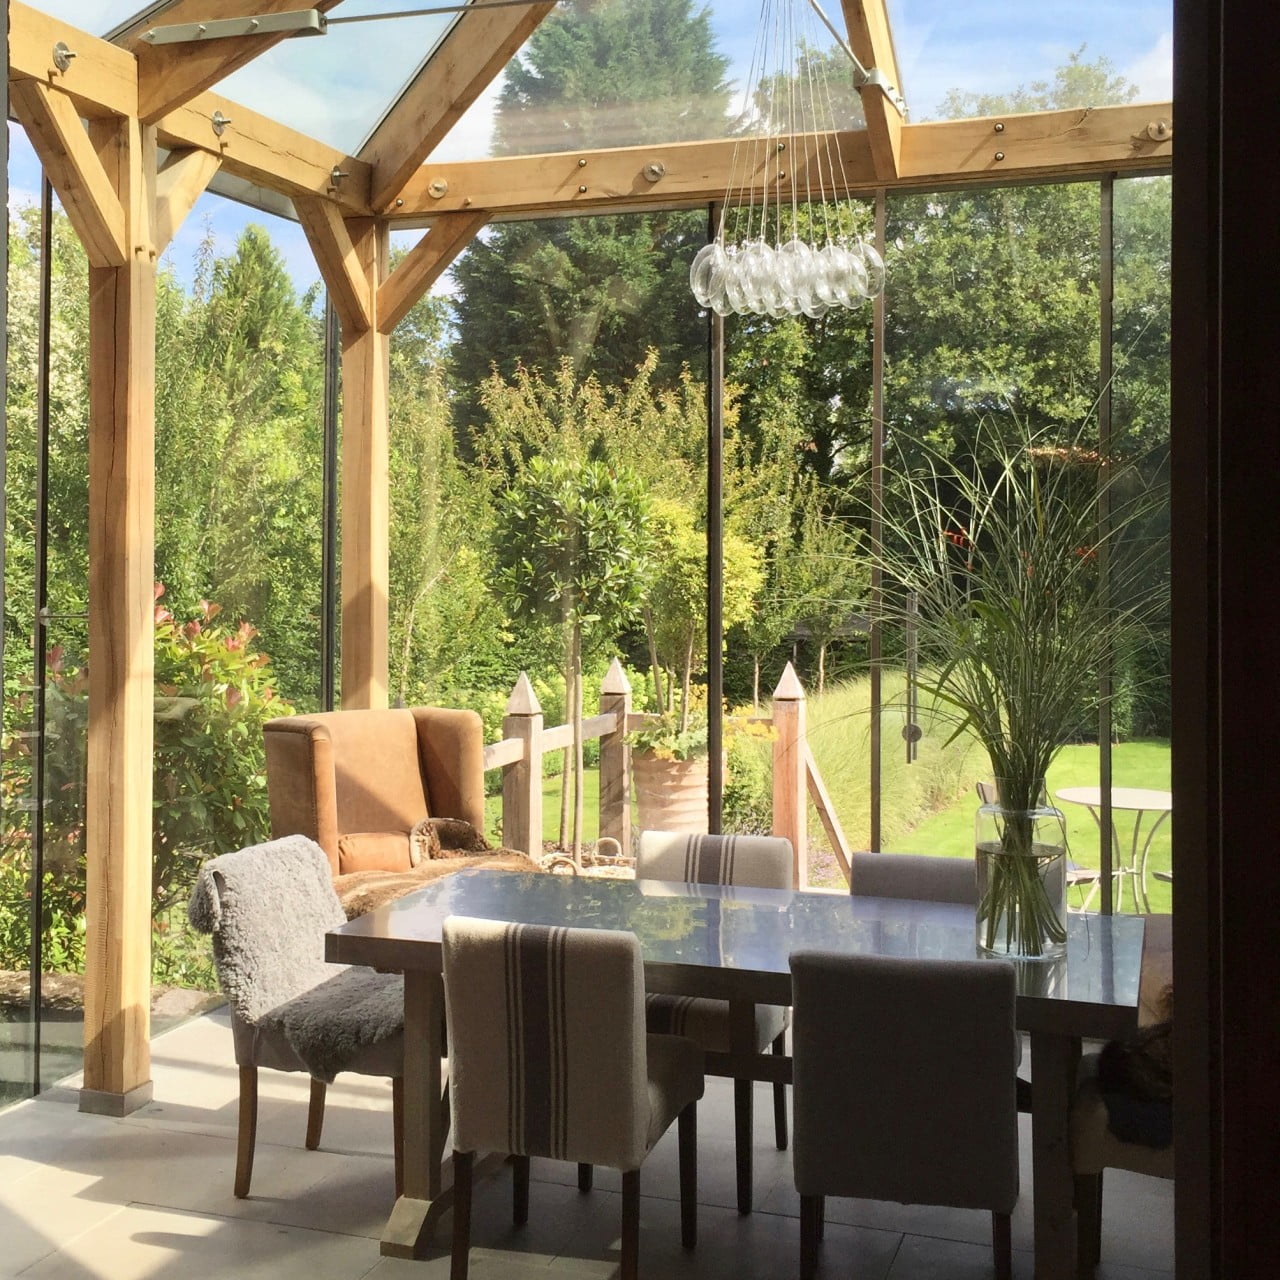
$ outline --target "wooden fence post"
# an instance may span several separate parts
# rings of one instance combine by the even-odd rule
[[[506,707],[503,723],[503,737],[523,740],[524,748],[521,760],[504,767],[502,827],[504,845],[540,859],[542,855],[542,749],[543,715],[539,701],[526,673],[522,672],[513,689]]]
[[[773,835],[787,837],[793,845],[793,886],[802,889],[808,881],[806,758],[807,752],[805,691],[789,661],[773,695],[772,714],[774,729],[773,756]]]
[[[630,749],[625,740],[627,717],[631,710],[631,687],[619,660],[614,658],[601,687],[600,714],[617,714],[618,722],[614,732],[601,736],[599,763],[599,835],[617,840],[619,856],[628,857],[631,853],[631,804]]]

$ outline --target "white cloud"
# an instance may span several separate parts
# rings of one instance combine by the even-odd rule
[[[430,160],[441,163],[469,160],[487,156],[491,153],[498,99],[501,91],[503,76],[498,76],[492,81],[431,154]]]
[[[1172,76],[1173,42],[1171,32],[1167,31],[1159,36],[1154,46],[1131,63],[1124,70],[1125,77],[1139,88],[1139,101],[1164,101],[1172,98]]]

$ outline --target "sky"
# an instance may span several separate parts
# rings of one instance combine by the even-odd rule
[[[935,119],[938,104],[950,89],[998,93],[1051,76],[1082,45],[1085,59],[1107,56],[1117,71],[1139,87],[1139,100],[1158,101],[1171,97],[1172,0],[926,0],[888,0],[899,69],[912,120]],[[229,78],[218,88],[229,97],[348,151],[356,149],[377,120],[379,112],[446,31],[449,18],[434,16],[333,27],[325,37],[286,42]],[[252,220],[268,228],[300,290],[318,278],[311,254],[296,224],[206,194],[175,238],[165,257],[181,279],[190,280],[197,245],[210,234],[218,252],[230,252],[242,227]],[[730,78],[741,87],[752,65],[757,21],[744,22],[743,7],[758,15],[763,0],[706,0],[717,47],[730,60]],[[434,155],[440,161],[473,158],[487,154],[499,83],[495,83],[462,119]],[[132,15],[143,0],[33,0],[38,7],[85,30],[101,34]],[[40,169],[21,130],[11,125],[10,206],[37,200]],[[431,0],[344,0],[332,16],[429,7]],[[820,0],[839,25],[838,0]],[[448,291],[447,277],[437,288]]]

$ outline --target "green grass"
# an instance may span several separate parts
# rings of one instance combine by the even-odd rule
[[[924,818],[891,847],[905,851],[958,856],[972,855],[977,800],[971,785],[951,803]],[[1170,748],[1166,741],[1145,740],[1119,744],[1112,748],[1113,785],[1168,790],[1170,785]],[[1062,748],[1046,780],[1051,797],[1062,787],[1098,785],[1099,751],[1097,745],[1073,745]],[[1065,803],[1060,805],[1065,817],[1071,856],[1080,865],[1096,868],[1100,865],[1100,833],[1087,808]],[[1150,874],[1154,869],[1169,870],[1171,863],[1171,818],[1165,822],[1153,841],[1148,866],[1147,888],[1153,911],[1166,913],[1171,910],[1171,885],[1157,880]],[[1115,822],[1122,849],[1128,850],[1134,814],[1116,810]],[[1155,815],[1145,814],[1144,831],[1150,830]],[[1132,910],[1132,900],[1126,887],[1125,910]]]
[[[543,779],[543,843],[558,841],[559,835],[559,819],[561,795],[561,780],[558,774]],[[599,826],[599,780],[597,768],[587,768],[584,778],[584,827],[582,835],[584,843],[593,842],[597,837]],[[486,826],[490,841],[499,842],[502,806],[501,794],[486,797]]]

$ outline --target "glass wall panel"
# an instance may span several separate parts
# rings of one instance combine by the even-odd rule
[[[972,856],[977,783],[995,770],[971,734],[952,739],[956,718],[922,691],[915,720],[923,734],[909,765],[903,735],[906,672],[913,657],[928,680],[960,652],[994,641],[999,618],[1009,618],[1022,581],[1046,581],[1046,594],[1060,589],[1056,575],[1091,572],[1099,371],[1099,187],[1090,183],[926,194],[889,198],[885,374],[887,541],[945,544],[951,548],[948,574],[933,581],[952,585],[959,601],[1006,573],[1009,587],[974,632],[947,633],[922,621],[913,655],[910,626],[885,626],[886,708],[883,743],[882,842],[886,849]],[[1011,537],[971,542],[982,516],[947,470],[954,464],[981,491],[997,493],[1005,457],[1025,458],[1028,440],[1035,448],[1037,483],[1067,486],[1081,532],[1052,564],[1036,566],[1016,542],[1018,526],[1033,527],[1037,518],[1028,502],[1001,498],[994,508],[1008,516]],[[1064,744],[1048,774],[1048,791],[1099,781],[1099,749],[1090,686],[1081,688],[1078,716],[1056,714]],[[936,466],[947,478],[938,489],[944,506],[931,527],[901,528],[907,518],[906,476],[925,477]],[[1077,862],[1098,866],[1099,838],[1086,809],[1069,812],[1070,851]],[[1006,634],[1022,638],[1025,655],[1032,638],[1016,620]],[[1070,669],[1075,662],[1060,655],[1042,659]],[[1043,667],[1041,658],[1027,656],[1027,671]]]
[[[300,293],[285,257],[295,229],[256,212],[233,239],[206,240],[190,262],[171,261],[158,282],[156,498],[156,667],[153,976],[158,988],[211,986],[207,940],[188,934],[184,906],[201,859],[264,839],[269,832],[261,725],[273,716],[320,709],[324,389],[322,303],[315,289]],[[165,1007],[183,1007],[176,996]]]
[[[420,302],[394,334],[392,349],[392,698],[405,702],[473,706],[484,718],[488,741],[501,738],[504,709],[521,671],[529,675],[548,728],[572,721],[579,672],[583,715],[596,714],[605,673],[616,656],[626,665],[637,710],[657,710],[655,681],[677,720],[686,706],[696,725],[705,725],[705,501],[707,324],[687,290],[688,269],[707,232],[704,211],[510,223],[485,230],[431,297]],[[565,848],[574,845],[573,750],[547,756],[542,841]],[[598,743],[587,740],[579,842],[593,842],[598,832]],[[501,774],[491,772],[491,837],[497,838]]]
[[[1141,460],[1142,475],[1162,493],[1167,480],[1170,379],[1170,263],[1171,179],[1164,177],[1119,180],[1114,183],[1114,317],[1113,437],[1117,450]],[[1115,708],[1114,787],[1155,793],[1124,796],[1126,803],[1149,806],[1143,811],[1117,808],[1114,816],[1118,855],[1139,874],[1124,878],[1123,909],[1133,910],[1135,888],[1144,908],[1159,912],[1171,910],[1172,886],[1167,877],[1171,867],[1170,768],[1170,633],[1167,605],[1154,616],[1147,634],[1134,643],[1118,662]],[[1127,546],[1147,552],[1149,581],[1137,584],[1158,591],[1168,590],[1169,514],[1166,495]]]

